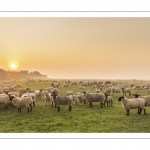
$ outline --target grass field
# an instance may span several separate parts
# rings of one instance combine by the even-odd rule
[[[98,102],[93,103],[93,107],[89,108],[88,104],[83,104],[82,106],[79,102],[76,106],[74,101],[71,113],[68,110],[68,106],[61,106],[59,113],[55,107],[45,106],[44,99],[36,99],[36,105],[31,113],[27,113],[26,108],[23,108],[21,113],[17,113],[17,108],[8,108],[6,111],[3,104],[0,105],[0,132],[3,133],[150,133],[149,123],[150,125],[150,107],[146,107],[147,115],[142,114],[140,115],[137,114],[137,110],[130,110],[130,115],[126,117],[126,112],[119,101],[118,102],[118,97],[122,96],[122,94],[116,94],[112,97],[114,102],[113,107],[106,107],[101,108]],[[50,82],[40,82],[30,83],[26,86],[25,81],[17,81],[24,87],[28,87],[34,90],[41,88],[45,88],[50,86]],[[60,95],[65,95],[66,91],[71,90],[76,94],[78,92],[82,92],[83,90],[78,88],[78,86],[69,86],[69,88],[64,88],[62,83],[59,88]],[[142,95],[147,95],[147,90],[141,90],[139,91],[135,90],[131,93],[139,93]],[[95,89],[92,88],[92,86],[87,86],[86,90],[91,92],[95,92]],[[127,95],[128,99],[130,97]],[[103,90],[104,92],[104,87]]]

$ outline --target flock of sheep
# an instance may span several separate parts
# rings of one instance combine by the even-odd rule
[[[137,113],[140,115],[143,109],[146,116],[146,111],[145,107],[146,107],[150,106],[149,84],[141,86],[140,84],[132,83],[129,88],[129,83],[124,82],[122,85],[122,83],[106,81],[105,83],[103,82],[92,81],[90,82],[81,81],[77,82],[75,81],[71,82],[68,80],[63,82],[63,87],[68,89],[70,85],[71,86],[75,85],[79,87],[79,89],[85,89],[80,93],[74,94],[74,92],[72,91],[67,91],[65,95],[63,95],[63,96],[59,94],[59,87],[61,83],[61,82],[56,81],[51,83],[51,86],[44,89],[41,89],[33,91],[29,88],[24,88],[20,85],[16,83],[13,86],[12,82],[11,84],[7,84],[7,86],[3,86],[7,83],[1,83],[0,86],[0,104],[4,104],[6,109],[11,105],[17,108],[19,113],[23,107],[27,107],[27,113],[32,111],[32,107],[36,107],[36,99],[38,98],[42,99],[41,98],[43,95],[45,102],[45,106],[50,105],[53,107],[54,104],[57,109],[57,111],[60,111],[60,105],[68,105],[68,111],[72,111],[72,105],[73,101],[75,101],[77,106],[77,102],[84,103],[84,104],[88,103],[89,107],[93,107],[92,103],[95,102],[99,102],[101,108],[107,104],[107,108],[109,106],[113,106],[113,95],[116,93],[121,95],[118,99],[118,101],[121,101],[122,105],[126,110],[126,115],[130,115],[129,114],[130,109],[138,109]],[[149,95],[145,96],[141,96],[138,94],[132,94],[134,98],[128,99],[126,96],[127,92],[131,97],[131,89],[137,89],[141,90],[143,89],[147,89]],[[95,89],[95,92],[91,93],[88,91],[86,91],[86,86],[90,86]],[[122,87],[117,87],[114,85],[118,85],[119,83]],[[18,92],[17,93],[16,88],[18,88]],[[102,93],[102,88],[104,88],[104,90]],[[29,80],[27,83],[28,84]]]

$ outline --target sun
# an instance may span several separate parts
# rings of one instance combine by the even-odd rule
[[[9,65],[10,69],[15,70],[18,68],[18,63],[15,61],[13,61],[9,63]]]

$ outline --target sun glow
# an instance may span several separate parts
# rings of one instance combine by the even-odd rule
[[[13,62],[15,61],[11,62],[10,63],[9,65],[10,69],[15,70],[19,67],[18,66],[17,62]]]

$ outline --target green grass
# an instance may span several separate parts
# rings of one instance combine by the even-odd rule
[[[36,99],[36,105],[31,113],[27,113],[27,109],[23,108],[21,113],[17,113],[17,108],[10,107],[6,111],[3,104],[0,105],[0,132],[3,133],[150,133],[149,123],[150,125],[150,107],[146,107],[147,115],[142,114],[140,115],[137,114],[137,110],[130,110],[130,115],[126,117],[126,111],[122,106],[118,99],[122,94],[115,94],[113,97],[114,102],[113,107],[106,107],[101,108],[98,102],[93,103],[93,107],[89,108],[88,104],[81,105],[79,101],[77,106],[74,101],[71,113],[68,110],[68,106],[60,106],[60,112],[57,112],[57,108],[49,106],[45,106],[44,99]],[[30,83],[26,86],[25,81],[17,81],[24,87],[28,87],[34,90],[50,86],[50,82],[40,82]],[[78,88],[78,86],[73,86],[68,88],[64,88],[62,82],[59,88],[60,95],[65,95],[66,91],[71,90],[76,94],[78,92],[82,92],[83,90]],[[91,92],[96,92],[92,87],[93,86],[89,86],[85,89]],[[140,93],[142,95],[147,95],[147,90],[141,90]],[[131,92],[133,93],[140,92],[135,90]],[[131,98],[128,95],[126,96]],[[104,92],[104,87],[103,90]]]

